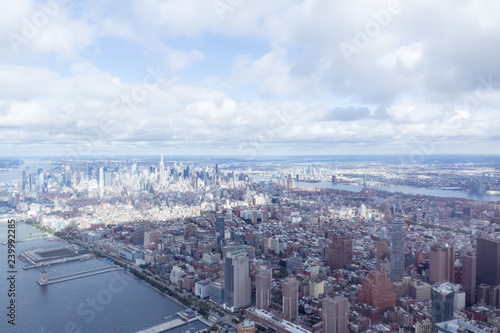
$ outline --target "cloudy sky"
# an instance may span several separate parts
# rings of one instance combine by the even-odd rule
[[[333,1],[327,0],[113,0],[0,0],[0,156],[30,155],[163,154],[255,156],[301,154],[383,154],[500,153],[500,2],[495,0],[389,1],[367,0]]]

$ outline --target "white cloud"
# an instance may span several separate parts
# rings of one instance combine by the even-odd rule
[[[401,1],[401,12],[393,16],[348,63],[339,47],[342,42],[351,42],[374,18],[373,13],[388,9],[387,1],[351,1],[347,3],[315,0],[293,0],[225,2],[233,5],[221,18],[211,1],[181,0],[65,2],[49,14],[44,6],[47,2],[21,0],[5,6],[0,16],[0,85],[0,125],[3,129],[0,136],[8,150],[23,142],[32,148],[38,140],[50,147],[91,141],[98,142],[96,150],[142,143],[151,146],[175,143],[231,147],[264,133],[269,146],[286,145],[317,145],[322,148],[332,143],[365,146],[411,145],[412,139],[438,136],[456,140],[467,137],[470,143],[490,140],[493,148],[499,128],[500,83],[500,62],[496,50],[500,28],[500,4],[492,0],[445,1],[441,3],[426,0],[415,2]],[[113,68],[113,58],[98,58],[109,40],[115,43],[131,43],[144,58],[130,64],[130,68]],[[117,74],[122,70],[147,74],[145,61],[161,64],[168,75],[143,87],[139,80]],[[225,74],[195,79],[182,76],[183,70],[201,61]],[[113,108],[113,101],[138,92],[145,90],[144,100],[132,102],[127,108]],[[269,124],[269,119],[283,110],[287,112],[285,130]],[[250,96],[261,95],[258,101],[246,102],[230,95],[234,90],[248,90]],[[27,36],[28,28],[44,12],[49,20]],[[487,89],[483,87],[477,97],[478,77],[492,78],[493,86]],[[237,50],[246,43],[264,45],[261,49]],[[215,60],[214,50],[224,53],[227,47],[228,58]],[[12,36],[22,37],[13,42]]]

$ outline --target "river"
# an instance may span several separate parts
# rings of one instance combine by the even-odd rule
[[[7,268],[7,256],[8,246],[0,245],[0,321],[0,332],[38,333],[77,332],[103,332],[116,333],[135,332],[164,322],[164,317],[175,314],[185,308],[121,271],[111,272],[44,286],[39,286],[36,281],[39,280],[41,268],[23,270],[24,263],[16,258],[16,283],[15,290],[16,318],[15,326],[8,324],[7,307],[11,299],[8,295],[9,286]],[[54,265],[45,268],[49,278],[105,266],[109,264],[97,259],[82,261],[76,261]],[[16,257],[23,250],[58,244],[41,239],[40,240],[16,243]],[[207,327],[203,323],[196,321],[169,331],[168,333],[178,333],[188,329],[193,333]],[[34,233],[34,228],[22,223],[16,225],[17,241],[26,238],[28,233]],[[7,241],[7,224],[4,219],[0,224],[0,243]]]

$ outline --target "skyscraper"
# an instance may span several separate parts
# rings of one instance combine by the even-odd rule
[[[29,192],[30,188],[30,184],[31,185],[29,181],[29,167],[26,167],[26,170],[23,170],[22,173],[22,189],[23,191],[28,190]]]
[[[226,307],[236,309],[250,305],[251,301],[251,287],[250,276],[249,257],[243,249],[238,249],[227,253],[225,258],[224,275],[224,303]]]
[[[161,161],[158,167],[159,171],[159,185],[164,184],[165,180],[165,168],[163,160],[163,154],[161,154]]]
[[[103,191],[104,187],[104,172],[103,168],[99,168],[99,187],[100,191]]]
[[[405,266],[405,251],[404,253],[405,245],[405,235],[404,231],[405,223],[402,218],[396,217],[398,218],[394,218],[391,224],[391,238],[392,236],[391,244],[390,267],[390,276],[391,282],[402,282],[404,276]]]
[[[346,265],[352,263],[353,250],[352,249],[352,239],[349,235],[334,234],[331,239],[327,253],[327,263],[330,268],[334,269],[338,269],[345,268]]]
[[[225,234],[225,218],[222,216],[217,216],[216,219],[216,231],[215,229],[216,245],[217,251],[222,253],[222,248],[225,244],[225,238],[224,240]]]
[[[272,271],[269,267],[262,266],[257,272],[255,277],[256,287],[256,309],[262,309],[268,311],[270,306],[271,283],[272,275]]]
[[[44,191],[44,182],[45,182],[44,178],[44,174],[42,169],[40,168],[39,167],[38,172],[37,189],[38,193],[43,193]]]
[[[299,283],[293,275],[286,278],[283,283],[282,293],[283,295],[283,312],[286,320],[292,321],[296,319],[298,315],[298,287]]]
[[[477,260],[476,265],[476,284],[486,284],[492,286],[500,285],[500,240],[494,239],[478,238],[476,256]]]
[[[454,298],[455,290],[451,283],[445,282],[447,283],[437,283],[433,285],[431,291],[432,313],[432,324],[434,325],[438,323],[448,321],[453,319],[454,303]]]
[[[323,317],[324,333],[348,333],[349,311],[349,303],[348,299],[342,296],[333,297],[327,297],[323,299],[323,304],[322,309]]]
[[[455,273],[455,253],[454,248],[447,245],[444,246],[436,245],[431,247],[429,254],[429,282],[432,284],[445,282],[449,282],[454,283]]]
[[[468,253],[463,256],[462,261],[462,288],[466,295],[466,302],[469,306],[476,302],[476,257],[473,253]]]

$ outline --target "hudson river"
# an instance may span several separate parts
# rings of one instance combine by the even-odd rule
[[[411,187],[393,186],[370,186],[352,185],[340,183],[334,183],[327,181],[323,181],[316,183],[312,183],[295,181],[293,185],[297,188],[309,188],[330,189],[334,189],[355,192],[359,192],[364,188],[371,188],[382,191],[386,191],[394,193],[399,192],[405,194],[429,196],[448,198],[462,198],[481,201],[494,201],[492,202],[500,201],[500,196],[490,195],[482,195],[455,190],[449,190]],[[257,181],[269,181],[271,178],[267,176],[252,175],[249,177]]]
[[[8,324],[7,307],[11,299],[8,295],[10,287],[7,260],[8,245],[0,245],[0,332],[13,332],[26,333],[91,332],[108,333],[135,332],[164,322],[164,317],[174,314],[185,308],[121,271],[110,272],[40,287],[37,283],[42,268],[23,270],[24,263],[16,258],[16,268],[15,294],[16,314],[15,326]],[[53,265],[45,268],[49,278],[110,265],[100,260],[77,261]],[[42,239],[24,242],[18,241],[27,238],[27,233],[38,233],[38,231],[25,224],[16,224],[16,257],[24,250],[59,244]],[[169,331],[169,333],[179,333],[186,329],[195,332],[207,327],[203,323],[197,321]],[[0,217],[0,243],[7,241],[7,227],[6,218]]]

